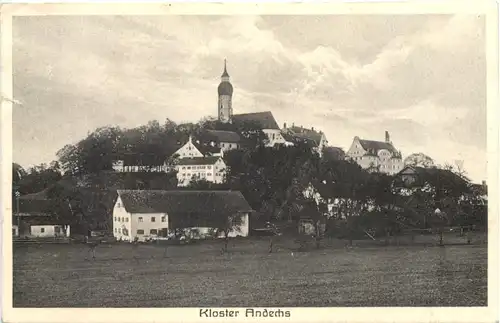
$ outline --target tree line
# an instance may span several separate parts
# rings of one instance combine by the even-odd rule
[[[404,161],[409,165],[436,170],[422,173],[420,186],[408,187],[394,185],[398,178],[384,174],[367,172],[354,162],[325,154],[321,157],[305,143],[296,142],[294,146],[266,147],[264,134],[258,125],[250,123],[238,124],[225,124],[205,117],[197,123],[177,124],[167,119],[162,125],[157,121],[151,121],[146,125],[131,129],[122,129],[118,127],[106,127],[98,128],[76,143],[67,145],[57,152],[57,160],[48,165],[41,165],[25,170],[18,164],[13,164],[13,189],[23,194],[35,193],[47,189],[51,197],[65,203],[73,201],[73,213],[77,208],[84,209],[83,200],[75,188],[79,186],[107,190],[119,188],[136,189],[173,189],[177,186],[175,170],[165,174],[152,173],[132,174],[112,174],[113,162],[126,154],[154,156],[160,160],[169,160],[178,148],[187,141],[190,135],[203,140],[206,130],[225,130],[238,132],[242,139],[241,149],[228,151],[223,155],[227,166],[226,179],[223,184],[216,184],[194,178],[186,189],[238,190],[242,193],[254,210],[258,211],[261,221],[282,221],[295,222],[302,216],[309,217],[317,227],[326,226],[329,232],[347,232],[352,239],[356,231],[371,235],[391,235],[407,228],[440,228],[453,223],[469,224],[474,205],[470,183],[461,169],[455,169],[449,165],[437,167],[429,156],[422,154],[412,154]],[[72,185],[61,185],[65,179],[72,179]],[[468,202],[464,203],[464,196],[469,196]],[[80,184],[86,177],[88,184]],[[100,207],[109,211],[109,206]]]

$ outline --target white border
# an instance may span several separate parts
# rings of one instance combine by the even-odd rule
[[[333,4],[281,3],[268,4],[230,3],[194,3],[88,4],[5,4],[1,6],[1,92],[3,98],[12,98],[12,16],[55,15],[166,15],[188,14],[193,15],[271,14],[280,15],[303,14],[307,15],[322,14],[442,14],[465,13],[486,15],[487,45],[487,110],[488,114],[487,133],[489,205],[488,284],[488,307],[480,308],[343,308],[281,308],[292,312],[291,318],[228,318],[220,319],[199,317],[199,308],[151,309],[147,308],[131,309],[30,309],[12,308],[12,266],[11,215],[12,113],[13,103],[2,99],[1,110],[1,187],[3,222],[2,246],[3,256],[3,321],[10,322],[125,322],[162,321],[168,322],[247,321],[327,322],[339,321],[348,322],[423,322],[427,321],[446,322],[489,322],[498,321],[498,183],[499,175],[498,168],[499,108],[498,83],[498,4],[492,1],[464,1],[414,2],[402,3],[337,3]]]

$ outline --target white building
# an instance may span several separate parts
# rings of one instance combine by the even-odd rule
[[[204,136],[207,138],[204,138],[210,147],[215,147],[225,152],[226,151],[237,149],[241,148],[241,139],[239,135],[235,132],[231,131],[213,130],[206,130]]]
[[[150,154],[134,154],[126,154],[116,159],[113,163],[113,170],[116,172],[126,172],[130,173],[137,172],[166,172],[168,168],[166,164],[165,158],[156,155]]]
[[[321,131],[315,130],[314,127],[310,129],[299,126],[292,125],[291,127],[287,127],[286,122],[283,127],[282,132],[288,146],[297,142],[302,142],[307,144],[311,146],[311,148],[321,156],[324,148],[328,147],[328,141],[325,134]]]
[[[278,144],[286,144],[286,141],[282,134],[281,130],[278,125],[271,111],[264,111],[266,112],[261,112],[241,114],[236,114],[232,116],[233,123],[251,123],[259,126],[267,138],[266,146],[272,147]]]
[[[230,218],[234,221],[228,236],[249,236],[249,214],[253,211],[241,193],[236,191],[170,191],[148,190],[118,190],[118,196],[113,211],[113,235],[117,240],[130,241],[138,240],[142,241],[168,235],[175,230],[181,230],[195,239],[217,234],[217,229],[226,228],[225,224]]]
[[[205,157],[183,158],[178,160],[176,167],[177,171],[178,186],[188,186],[192,179],[205,180],[214,183],[219,184],[224,182],[227,171],[227,168],[222,156],[208,156],[210,157]]]
[[[67,221],[62,220],[58,215],[54,213],[55,202],[43,197],[40,193],[36,193],[20,197],[19,202],[19,210],[15,209],[13,223],[12,232],[14,236],[18,236],[22,238],[66,238],[70,236],[70,227]],[[69,205],[64,203],[55,208],[61,211],[70,213]]]
[[[386,138],[385,142],[380,141],[364,140],[358,137],[354,137],[352,145],[346,154],[346,157],[354,161],[364,169],[390,174],[395,174],[399,172],[403,169],[404,165],[401,152],[396,149],[390,139],[389,134],[386,130]]]
[[[176,151],[173,155],[180,159],[187,158],[203,157],[206,156],[202,153],[198,143],[197,143],[193,140],[192,136],[189,136],[189,138],[187,142]]]

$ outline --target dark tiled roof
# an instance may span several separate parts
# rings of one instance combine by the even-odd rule
[[[49,215],[48,216],[40,215],[35,215],[31,216],[21,216],[21,221],[24,223],[31,225],[60,225],[69,224],[68,221],[64,221],[63,219],[59,219]],[[17,223],[12,223],[15,224]]]
[[[252,210],[248,203],[239,191],[170,191],[148,190],[119,190],[118,193],[122,200],[126,211],[130,213],[168,213],[169,215],[194,213],[203,214],[230,213],[243,212],[251,212]]]
[[[303,128],[301,127],[293,126],[286,129],[290,134],[296,137],[305,139],[313,141],[318,146],[320,142],[322,137],[322,133],[319,132],[312,129]]]
[[[232,118],[234,123],[254,122],[260,125],[262,129],[274,129],[278,130],[280,129],[274,117],[270,111],[265,111],[267,112],[262,112],[242,114],[235,114]]]
[[[282,131],[282,135],[284,139],[288,142],[293,142],[295,141],[295,137],[293,136],[289,133],[285,131]]]
[[[19,210],[17,210],[17,202],[13,209],[16,213],[18,212],[24,215],[51,215],[51,201],[47,199],[29,199],[25,198],[23,199],[19,198]]]
[[[240,141],[240,137],[237,133],[232,131],[212,130],[208,130],[206,131],[208,139],[212,139],[218,142],[239,143]]]
[[[362,147],[366,150],[368,154],[377,155],[379,151],[383,149],[387,150],[393,154],[393,157],[397,157],[400,158],[401,156],[400,154],[391,143],[384,142],[380,141],[364,140],[360,139],[359,141]]]
[[[25,217],[48,216],[52,216],[54,215],[56,203],[62,203],[56,209],[60,210],[61,207],[70,212],[69,204],[63,202],[59,202],[47,198],[43,199],[38,196],[31,198],[24,196],[19,199],[19,211],[17,208],[17,202],[13,207],[14,214],[19,214]]]
[[[220,148],[215,146],[211,146],[209,143],[205,143],[197,142],[193,141],[193,145],[205,156],[209,156],[218,153],[220,153]]]
[[[180,159],[178,165],[212,165],[216,163],[220,158],[219,156],[207,156],[209,157],[204,157],[184,158]]]

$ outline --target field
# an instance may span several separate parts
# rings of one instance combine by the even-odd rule
[[[95,260],[91,259],[87,246],[78,244],[14,245],[14,307],[191,307],[214,306],[446,306],[487,306],[487,247],[483,239],[474,238],[471,245],[460,245],[453,243],[444,247],[425,245],[417,236],[417,243],[410,245],[377,246],[355,242],[354,247],[345,248],[345,241],[328,240],[321,249],[298,252],[293,241],[276,241],[275,252],[268,254],[268,242],[267,238],[234,240],[230,244],[228,254],[221,254],[222,241],[214,241],[182,246],[111,244],[98,246]],[[448,236],[444,241],[452,241]]]

